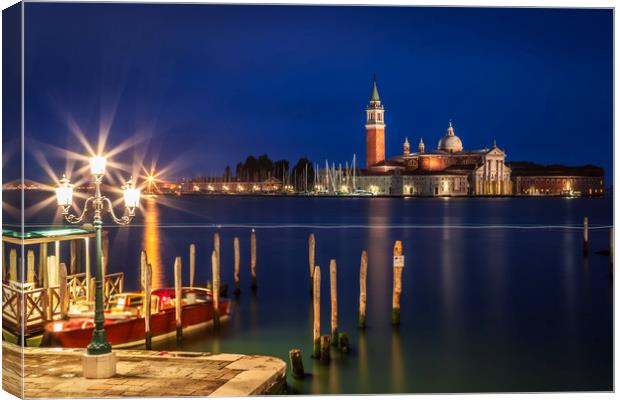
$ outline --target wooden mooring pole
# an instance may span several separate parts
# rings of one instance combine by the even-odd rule
[[[313,233],[311,233],[308,240],[309,246],[309,267],[310,275],[309,273],[310,279],[310,293],[312,293],[313,289],[313,274],[315,263],[315,237]]]
[[[151,300],[152,282],[152,269],[151,264],[147,264],[145,270],[145,292],[144,310],[145,328],[145,347],[147,350],[151,350],[152,336],[150,324],[151,320],[151,306],[152,298]]]
[[[360,271],[360,286],[359,309],[359,328],[364,329],[366,325],[366,303],[367,299],[366,290],[367,268],[367,253],[365,249],[361,254]]]
[[[214,247],[214,251],[215,251],[219,261],[220,257],[220,236],[219,232],[215,232],[213,236]]]
[[[313,274],[314,283],[313,288],[313,309],[314,313],[313,330],[313,357],[320,358],[320,296],[321,276],[320,267],[316,265]]]
[[[213,309],[213,319],[214,327],[218,327],[220,323],[219,300],[220,275],[219,264],[219,259],[215,250],[212,253],[212,276],[213,282],[212,287]]]
[[[297,378],[301,378],[304,376],[304,372],[302,356],[300,349],[292,349],[289,351],[289,355],[293,377]]]
[[[329,362],[330,358],[330,344],[331,340],[329,335],[324,335],[320,337],[320,360],[323,362]]]
[[[331,339],[332,345],[337,346],[338,344],[338,323],[337,290],[337,267],[336,260],[332,259],[330,261],[330,287],[331,309]]]
[[[584,255],[588,255],[589,250],[588,239],[588,217],[584,217],[583,224],[583,253]]]
[[[238,237],[234,237],[234,284],[235,288],[234,293],[239,296],[240,293],[240,281],[239,283],[240,277],[240,242]]]
[[[61,319],[65,319],[68,318],[69,302],[69,297],[67,281],[67,268],[64,262],[60,264],[58,271],[59,291],[60,313]]]
[[[147,260],[147,256],[146,251],[142,250],[140,254],[140,291],[143,292],[145,291],[146,283],[146,267],[148,262]]]
[[[190,287],[192,288],[194,287],[195,277],[195,267],[196,251],[196,247],[194,243],[190,244],[189,257],[190,279]]]
[[[392,325],[396,326],[400,325],[400,303],[402,288],[402,275],[404,264],[404,257],[402,254],[402,242],[398,240],[394,243],[393,256],[393,284],[392,319]]]
[[[182,337],[182,270],[181,257],[177,256],[175,260],[174,267],[174,274],[175,296],[175,308],[176,330],[176,336],[178,342]]]
[[[348,334],[345,332],[340,332],[338,335],[338,342],[337,346],[340,351],[344,353],[348,353],[350,348]]]
[[[252,289],[256,290],[257,286],[257,276],[256,272],[257,254],[256,255],[257,250],[256,237],[256,233],[254,229],[252,229],[251,236],[251,244],[250,242],[251,250],[251,267],[252,285]]]

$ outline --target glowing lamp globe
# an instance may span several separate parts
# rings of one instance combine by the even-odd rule
[[[106,158],[102,156],[95,156],[90,158],[90,165],[91,173],[94,175],[104,175],[105,173],[106,162]]]
[[[67,178],[63,174],[63,178],[60,181],[59,185],[56,189],[56,196],[58,205],[63,207],[70,206],[72,203],[73,190],[73,186]]]
[[[134,184],[131,178],[123,187],[123,192],[124,200],[126,208],[130,208],[130,209],[134,208],[139,207],[140,193],[140,189],[136,189]]]

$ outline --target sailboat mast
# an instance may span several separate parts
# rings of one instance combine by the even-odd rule
[[[356,155],[354,152],[353,159],[353,185],[354,191],[356,188],[356,184],[355,180],[356,176]]]

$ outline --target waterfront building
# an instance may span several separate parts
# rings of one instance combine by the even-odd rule
[[[521,195],[537,196],[548,195],[576,195],[599,196],[604,194],[604,172],[602,168],[588,165],[584,166],[572,167],[557,165],[552,165],[548,166],[525,162],[511,162],[514,195]]]
[[[493,142],[493,146],[477,150],[465,150],[461,139],[456,134],[453,126],[450,121],[446,132],[440,139],[436,149],[429,150],[421,137],[416,151],[412,152],[408,138],[404,139],[402,155],[385,159],[385,132],[384,109],[380,100],[376,80],[374,80],[371,95],[370,104],[366,109],[366,137],[367,165],[356,181],[356,189],[370,191],[376,194],[436,196],[493,195],[512,195],[511,169],[506,165],[506,153]]]
[[[269,177],[268,179],[259,182],[249,181],[240,181],[228,180],[220,178],[202,179],[196,179],[178,183],[176,186],[176,190],[182,193],[209,194],[221,193],[222,194],[249,194],[270,193],[284,191],[293,191],[292,185],[284,186],[282,181],[274,177]]]

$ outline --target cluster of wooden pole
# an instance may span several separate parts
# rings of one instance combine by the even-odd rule
[[[330,275],[331,330],[331,335],[321,335],[320,322],[321,294],[321,273],[320,266],[316,265],[312,266],[315,261],[315,239],[314,234],[310,234],[308,243],[309,245],[309,263],[312,268],[310,274],[312,284],[311,290],[313,301],[313,349],[312,356],[324,362],[330,361],[330,347],[333,346],[344,352],[348,352],[349,348],[349,342],[347,332],[339,332],[338,325],[337,277],[337,263],[335,259],[331,259],[329,271]],[[294,357],[297,353],[297,349],[292,349],[290,355],[292,367],[296,369]],[[294,376],[299,374],[294,372]]]
[[[220,236],[219,232],[215,232],[213,237],[214,249],[211,254],[212,281],[211,285],[213,304],[213,322],[215,327],[220,326],[220,311],[219,304],[221,289],[221,279]],[[142,250],[140,266],[140,286],[145,296],[144,308],[145,306],[145,344],[148,350],[151,346],[150,316],[151,312],[152,268],[148,262],[146,252]],[[182,321],[182,264],[181,257],[177,256],[174,263],[175,312],[176,330],[177,340],[181,340],[183,328]],[[239,276],[240,272],[240,244],[239,237],[234,237],[234,269],[235,293],[240,294]],[[250,241],[251,245],[251,265],[252,287],[256,289],[256,232],[252,230]],[[196,266],[196,246],[192,243],[189,250],[190,282],[190,287],[194,287]]]
[[[330,289],[331,311],[331,335],[321,335],[320,323],[321,303],[321,271],[319,265],[314,265],[315,261],[316,242],[314,234],[310,234],[308,241],[310,274],[312,284],[311,289],[313,301],[313,347],[312,356],[322,361],[328,361],[330,357],[330,344],[343,352],[349,352],[349,342],[348,335],[344,332],[339,332],[338,323],[337,278],[337,264],[335,259],[330,259]],[[402,242],[398,239],[393,246],[393,281],[392,304],[392,324],[396,326],[400,325],[400,308],[402,289],[402,275],[404,267],[404,260]],[[360,267],[359,319],[358,324],[360,329],[365,329],[366,325],[367,284],[368,256],[366,250],[361,252]],[[297,349],[292,349],[289,354],[294,377],[303,375],[303,365],[301,365],[301,352]]]

